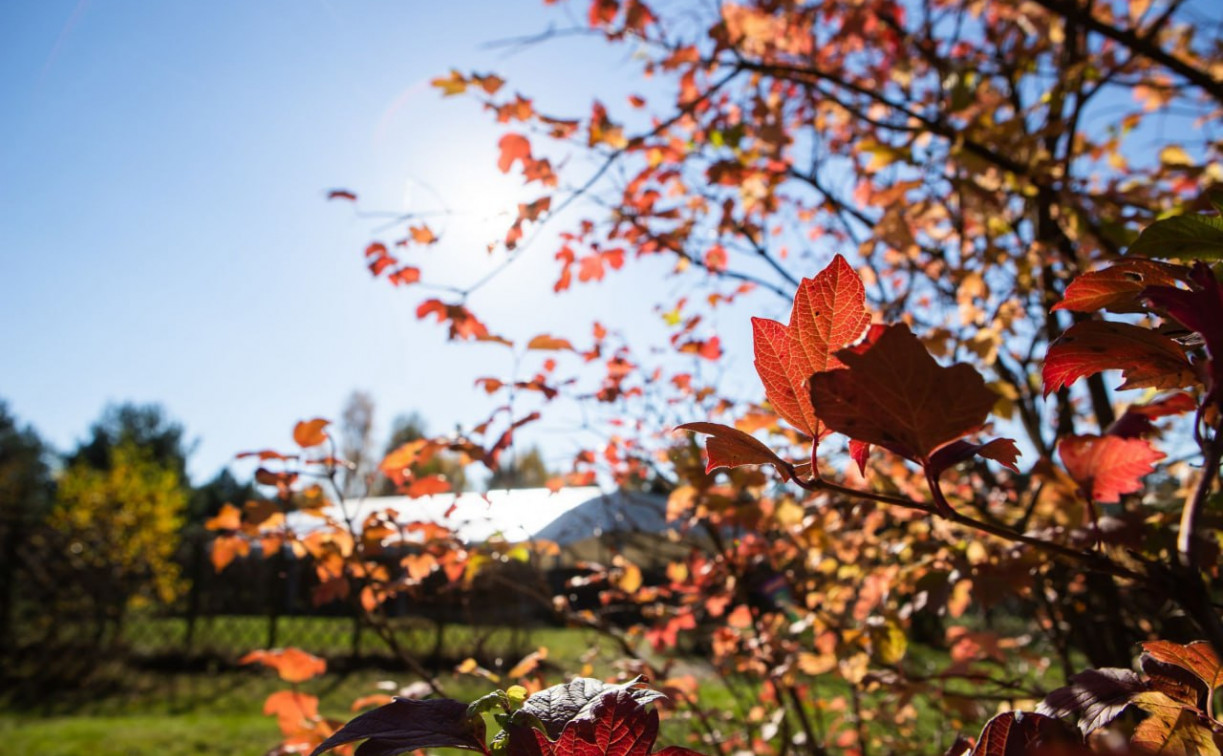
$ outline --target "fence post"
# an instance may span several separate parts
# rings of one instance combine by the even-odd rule
[[[272,569],[269,577],[268,594],[268,624],[265,648],[271,649],[278,647],[278,620],[281,610],[281,605],[284,599],[283,593],[285,562],[285,546],[282,546],[272,558]]]

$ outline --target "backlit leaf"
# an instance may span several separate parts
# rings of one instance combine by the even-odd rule
[[[728,469],[746,465],[772,464],[786,481],[790,478],[790,466],[773,452],[768,446],[754,437],[735,428],[715,423],[703,422],[694,422],[678,426],[676,430],[690,431],[710,435],[706,442],[707,461],[706,472],[724,468]]]
[[[1123,260],[1107,268],[1079,275],[1068,285],[1062,300],[1053,306],[1052,310],[1066,310],[1082,312],[1092,312],[1103,310],[1119,313],[1139,312],[1143,310],[1139,296],[1146,287],[1159,285],[1173,286],[1179,281],[1188,280],[1189,269],[1183,266],[1138,258]]]
[[[296,424],[293,433],[294,441],[303,448],[313,447],[324,443],[328,438],[328,434],[323,429],[331,423],[323,418],[316,418],[308,421],[301,421]]]
[[[826,432],[809,401],[808,380],[812,374],[841,366],[836,352],[858,340],[871,322],[865,307],[865,292],[861,280],[841,255],[837,255],[829,265],[812,279],[803,279],[797,290],[789,324],[785,325],[770,320],[753,318],[755,366],[765,388],[767,398],[779,414],[792,425],[817,440]]]
[[[270,651],[260,650],[248,653],[239,660],[239,664],[260,663],[276,670],[283,681],[294,683],[303,682],[324,673],[327,665],[325,660],[296,648]]]
[[[1102,321],[1085,321],[1074,325],[1049,346],[1043,370],[1044,392],[1046,396],[1082,378],[1107,370],[1122,370],[1124,381],[1120,389],[1151,388],[1176,388],[1190,384],[1194,379],[1192,368],[1183,350],[1176,342],[1149,329],[1125,323]]]
[[[1058,452],[1067,471],[1080,487],[1085,496],[1098,503],[1117,503],[1121,495],[1138,491],[1142,488],[1141,478],[1153,471],[1153,463],[1164,458],[1164,454],[1154,449],[1147,441],[1140,439],[1125,439],[1114,436],[1077,435],[1065,438],[1058,445]]]
[[[972,752],[972,756],[1087,756],[1092,753],[1087,749],[1078,733],[1064,724],[1061,720],[1040,714],[1017,711],[1009,711],[996,716],[985,725]]]
[[[1128,254],[1155,258],[1218,259],[1223,256],[1223,217],[1216,215],[1188,214],[1156,221],[1144,229],[1128,250]]]
[[[500,171],[507,174],[515,161],[522,161],[525,165],[531,158],[531,148],[528,139],[522,135],[510,133],[503,136],[499,142],[500,155],[497,164]]]

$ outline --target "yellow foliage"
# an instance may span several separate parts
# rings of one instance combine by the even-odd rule
[[[131,443],[121,443],[112,450],[110,469],[100,470],[80,461],[68,468],[59,481],[57,497],[49,519],[50,525],[68,538],[68,559],[82,568],[106,572],[120,582],[130,603],[153,599],[169,603],[179,595],[183,587],[178,568],[173,559],[183,524],[187,498],[177,472],[155,463],[148,452]]]

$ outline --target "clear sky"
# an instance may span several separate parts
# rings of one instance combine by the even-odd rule
[[[289,432],[296,419],[336,415],[350,389],[369,389],[377,399],[382,432],[399,411],[422,410],[434,431],[481,420],[491,405],[469,387],[477,375],[504,375],[509,357],[496,347],[446,345],[443,330],[414,319],[416,298],[371,279],[360,256],[377,223],[356,217],[351,204],[323,199],[331,187],[351,187],[369,209],[401,210],[436,201],[420,180],[463,214],[436,224],[444,241],[420,254],[453,258],[452,273],[467,280],[485,262],[482,244],[491,227],[480,219],[514,199],[516,182],[494,168],[500,128],[471,100],[441,97],[427,82],[451,69],[496,71],[547,111],[581,113],[595,92],[640,84],[623,52],[586,39],[557,40],[511,55],[484,43],[567,24],[567,9],[546,8],[537,0],[458,1],[219,0],[203,3],[132,0],[43,0],[0,5],[0,396],[59,450],[69,449],[110,401],[160,402],[200,443],[189,467],[196,482],[212,475],[239,450],[291,444]],[[471,303],[481,316],[523,338],[545,330],[567,336],[550,304],[518,298],[514,276],[553,275],[548,248]],[[616,282],[578,294],[585,316],[641,292]]]

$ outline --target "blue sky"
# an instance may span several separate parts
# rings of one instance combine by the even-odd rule
[[[196,481],[210,476],[241,449],[290,445],[290,426],[304,416],[336,416],[348,391],[359,387],[375,394],[383,432],[396,412],[422,409],[434,430],[481,420],[491,404],[469,388],[475,376],[505,374],[510,357],[498,348],[447,346],[442,329],[415,321],[415,298],[370,279],[360,256],[375,224],[356,217],[348,203],[324,201],[326,189],[349,186],[370,209],[400,210],[432,200],[417,182],[426,181],[460,215],[438,224],[444,242],[422,254],[453,257],[452,274],[467,277],[486,263],[482,245],[491,227],[479,219],[514,199],[516,181],[496,173],[496,141],[503,131],[470,100],[441,97],[427,82],[451,69],[495,71],[547,110],[580,114],[596,91],[619,98],[639,79],[623,52],[583,39],[557,40],[511,56],[483,44],[566,24],[566,12],[529,0],[472,2],[280,0],[167,3],[39,0],[0,6],[0,258],[0,397],[57,448],[69,449],[110,401],[160,402],[200,443],[189,467]],[[552,275],[549,244],[471,303],[484,318],[523,339],[543,330],[578,338],[555,324],[576,306],[588,317],[615,308],[619,296],[640,296],[640,282],[618,281],[549,303],[518,296],[533,275]]]

